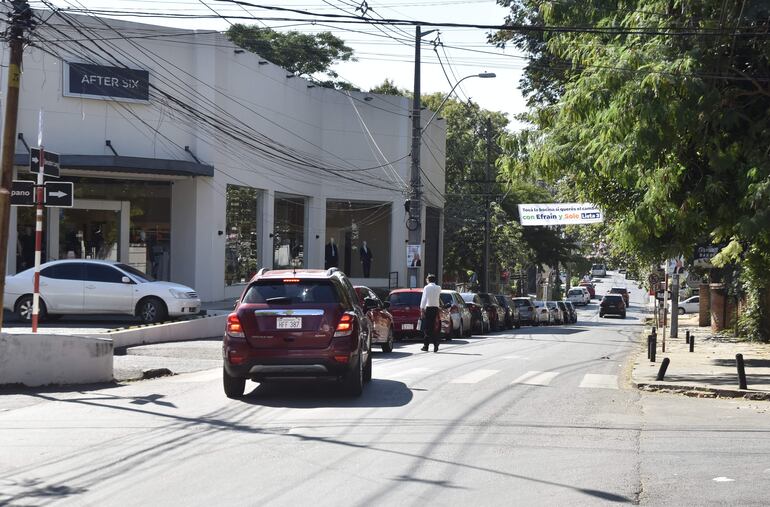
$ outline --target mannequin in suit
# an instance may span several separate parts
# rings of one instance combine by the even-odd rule
[[[368,246],[366,241],[362,241],[364,242],[359,250],[360,254],[360,259],[362,264],[363,276],[369,279],[370,275],[371,264],[373,259],[373,255],[371,250]]]
[[[325,269],[333,267],[338,267],[339,261],[339,251],[336,245],[333,236],[329,241],[325,247]]]

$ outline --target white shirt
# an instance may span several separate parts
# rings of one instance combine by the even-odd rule
[[[440,307],[440,297],[441,287],[434,283],[430,283],[423,288],[423,290],[420,305],[420,309],[423,310],[427,307]]]

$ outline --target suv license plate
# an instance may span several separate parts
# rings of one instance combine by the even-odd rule
[[[302,317],[277,317],[277,329],[300,329],[302,326]]]
[[[412,324],[402,324],[402,330],[412,330],[414,329],[414,325]]]

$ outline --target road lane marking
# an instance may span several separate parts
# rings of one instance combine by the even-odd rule
[[[450,383],[457,384],[474,384],[479,382],[500,372],[500,370],[494,370],[480,369],[468,373],[452,380]]]
[[[529,371],[512,382],[511,384],[520,384],[533,385],[548,386],[555,377],[559,375],[559,372],[551,372]]]
[[[614,389],[618,389],[617,380],[617,375],[595,374],[585,374],[584,377],[579,386],[581,388],[593,388]]]
[[[520,359],[527,360],[530,358],[526,356],[512,355],[505,355],[507,356],[502,356],[501,359]]]
[[[420,376],[421,375],[428,375],[436,372],[436,370],[418,367],[414,368],[408,369],[402,372],[389,372],[383,377],[394,379],[401,379]]]

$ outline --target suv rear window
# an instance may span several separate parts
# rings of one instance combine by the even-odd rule
[[[340,303],[341,299],[334,285],[328,281],[314,280],[306,280],[295,283],[285,283],[281,280],[261,280],[250,286],[242,300],[245,303],[286,304],[299,304],[303,303],[318,304],[331,304]]]
[[[390,306],[419,306],[421,300],[422,294],[419,292],[401,292],[399,293],[393,293],[389,296]]]
[[[531,300],[527,299],[513,299],[513,304],[517,307],[523,307],[528,306],[526,307],[532,306]]]

